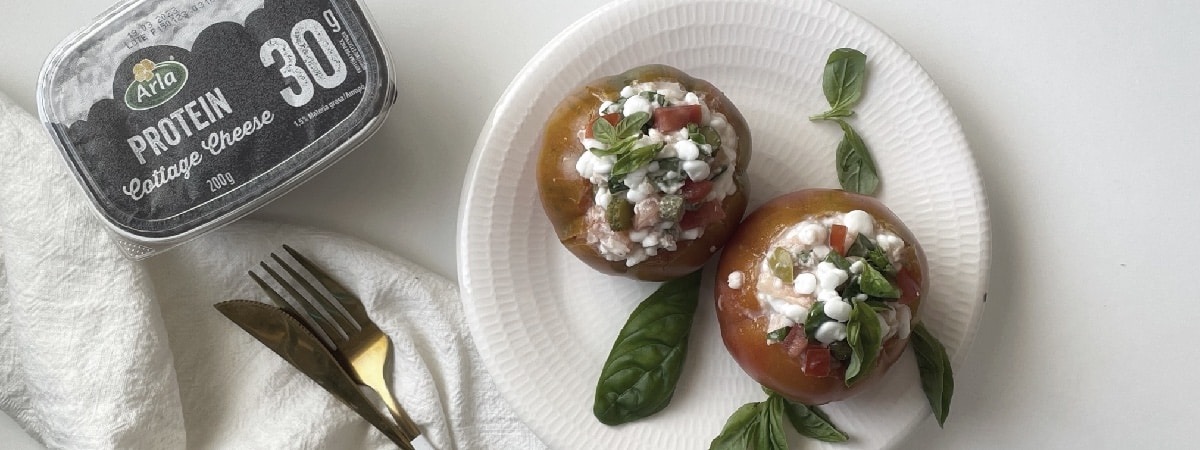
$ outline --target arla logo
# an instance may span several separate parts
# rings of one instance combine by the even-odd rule
[[[188,76],[187,66],[175,61],[165,61],[157,63],[144,59],[133,66],[134,81],[128,87],[125,94],[125,103],[131,110],[144,110],[156,107],[168,101],[182,89],[186,83]]]

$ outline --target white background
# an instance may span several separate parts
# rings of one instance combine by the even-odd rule
[[[836,1],[884,30],[921,62],[954,107],[980,167],[990,204],[993,234],[991,288],[979,334],[963,368],[956,374],[957,394],[946,430],[926,419],[901,448],[1175,448],[1192,446],[1198,431],[1200,385],[1191,379],[1200,366],[1195,327],[1200,314],[1200,206],[1200,3],[1187,0],[1118,1],[994,0],[989,2],[840,0]],[[480,126],[511,79],[543,44],[605,0],[420,0],[398,1],[366,0],[396,61],[400,95],[386,126],[371,141],[319,176],[254,215],[259,218],[315,225],[360,237],[453,278],[455,223],[462,178]],[[0,16],[0,90],[33,112],[36,77],[43,59],[58,42],[108,6],[102,2],[79,0],[5,1]],[[38,447],[0,414],[0,447]]]

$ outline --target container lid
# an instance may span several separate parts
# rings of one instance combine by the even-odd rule
[[[354,0],[137,0],[119,4],[56,47],[43,67],[38,89],[39,114],[92,203],[132,257],[147,256],[233,220],[261,206],[333,162],[370,135],[380,125],[395,96],[386,54],[362,6]]]

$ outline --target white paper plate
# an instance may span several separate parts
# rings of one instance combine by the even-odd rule
[[[820,82],[826,56],[837,47],[854,47],[868,55],[868,78],[864,97],[852,122],[874,153],[884,183],[879,197],[903,219],[921,241],[930,261],[931,287],[920,316],[943,342],[957,365],[974,335],[983,307],[989,258],[988,216],[980,178],[955,116],[931,79],[899,45],[873,26],[836,5],[820,0],[621,0],[599,9],[563,32],[532,59],[505,92],[482,131],[465,182],[459,221],[458,266],[466,315],[477,346],[500,391],[519,415],[553,449],[705,449],[737,406],[766,397],[729,357],[720,340],[712,304],[712,281],[707,279],[691,338],[691,351],[671,406],[652,417],[617,427],[602,426],[591,414],[595,383],[614,338],[632,309],[657,285],[597,274],[561,247],[539,203],[534,174],[540,129],[554,107],[571,90],[587,81],[649,63],[666,63],[714,83],[739,107],[751,126],[754,144],[751,171],[752,208],[777,195],[806,187],[837,187],[833,162],[840,131],[834,124],[808,122],[807,116],[827,110]],[[929,411],[920,388],[914,358],[906,355],[877,387],[850,400],[823,407],[835,423],[854,439],[835,448],[876,448],[894,445]],[[814,440],[803,448],[821,448]]]

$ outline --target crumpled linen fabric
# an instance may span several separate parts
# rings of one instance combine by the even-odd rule
[[[354,449],[395,448],[381,433],[216,311],[211,305],[229,299],[267,300],[245,273],[285,243],[306,254],[359,296],[374,320],[394,341],[392,391],[438,449],[540,449],[546,447],[514,416],[487,374],[468,333],[455,284],[398,256],[348,237],[311,228],[242,220],[140,263],[123,258],[38,121],[0,93],[0,408],[37,440],[50,448],[123,449]]]

